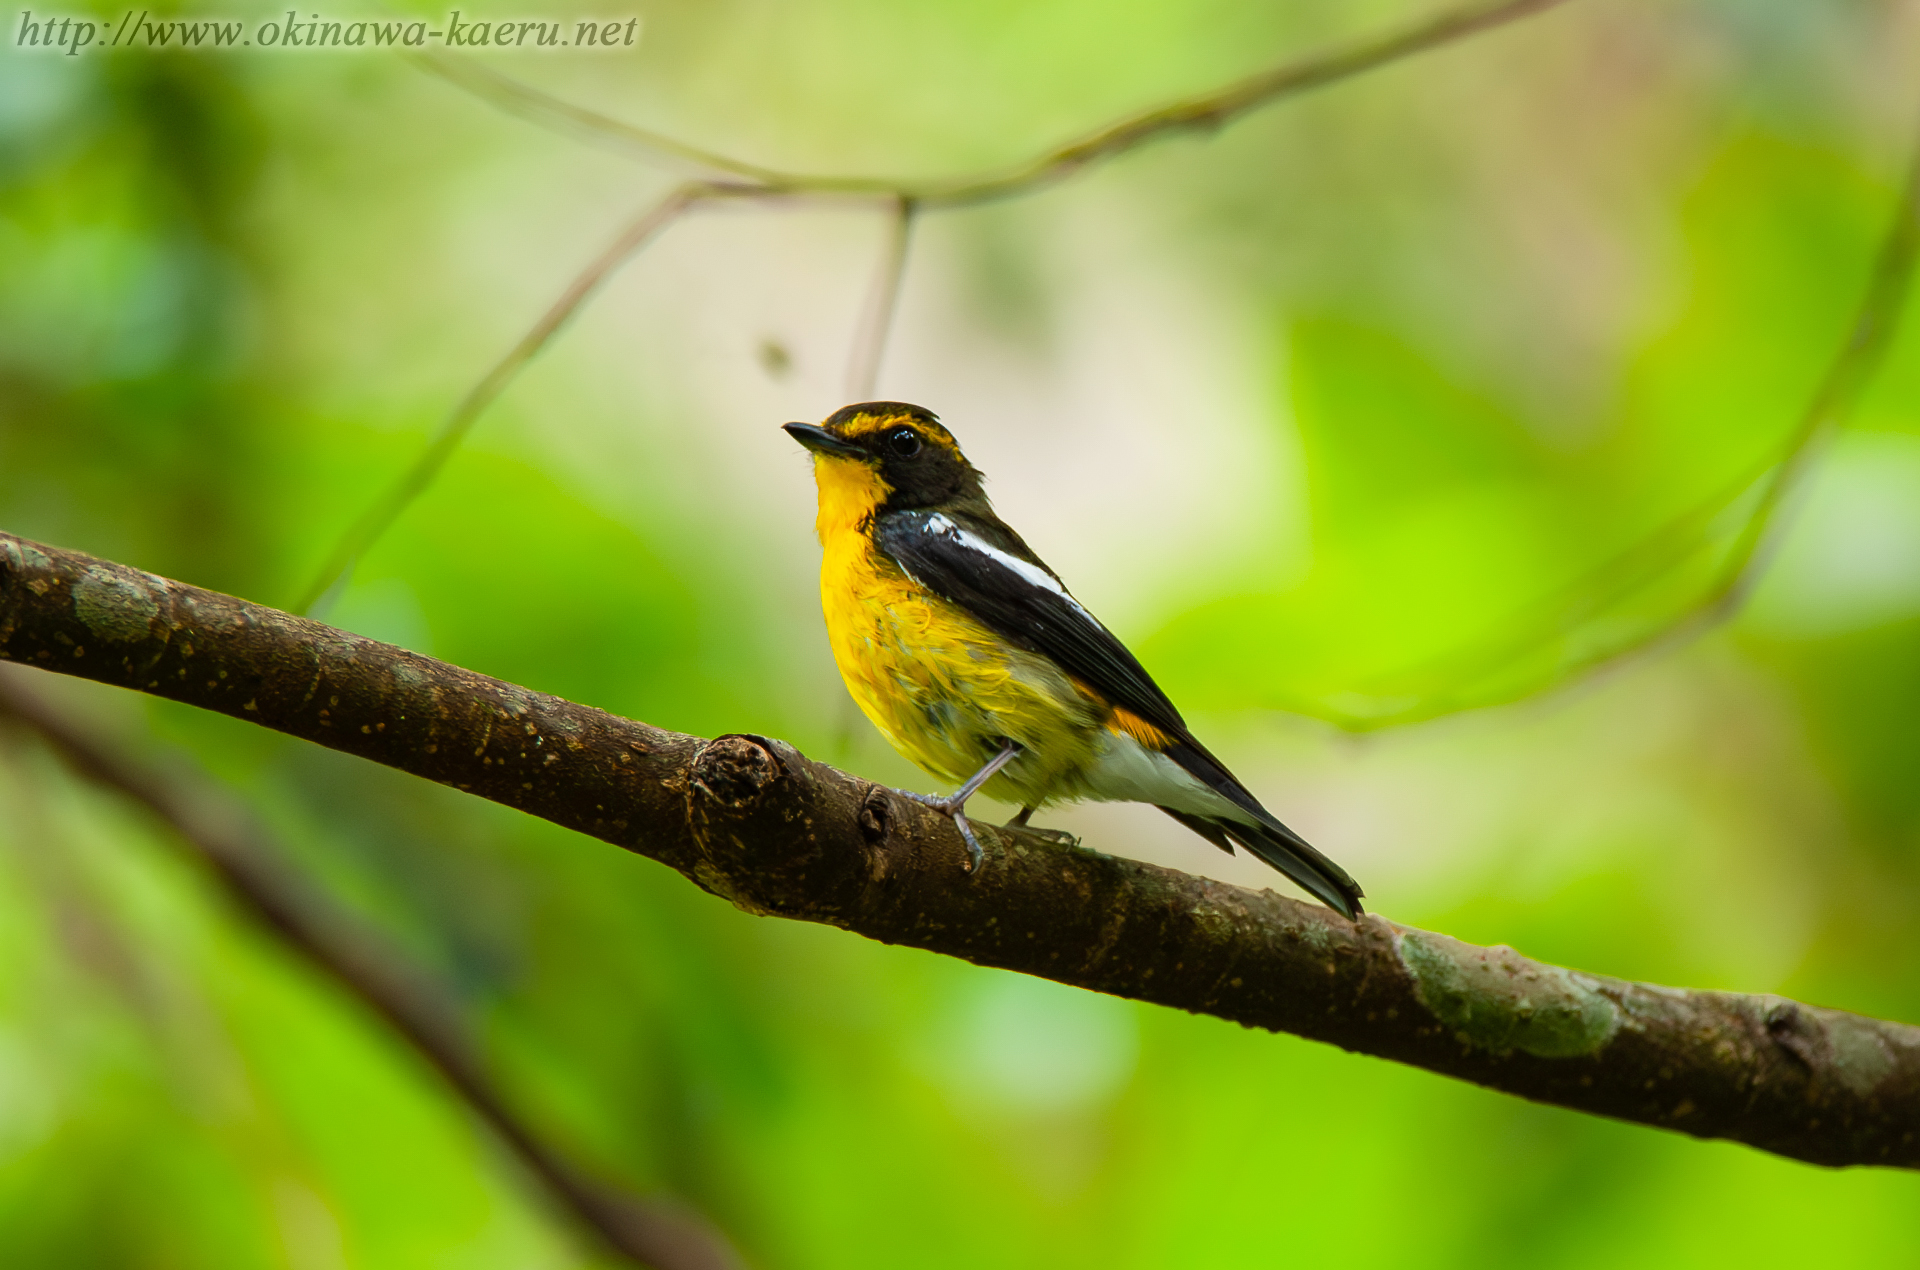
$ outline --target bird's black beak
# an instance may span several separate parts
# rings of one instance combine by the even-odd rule
[[[826,429],[805,423],[793,422],[781,426],[802,445],[815,453],[844,458],[863,459],[870,457],[864,450],[837,437]]]

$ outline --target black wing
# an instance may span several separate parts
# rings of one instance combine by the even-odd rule
[[[1257,825],[1163,810],[1206,839],[1231,851],[1231,838],[1351,919],[1360,912],[1361,890],[1346,873],[1273,816],[1190,734],[1176,708],[1122,643],[1069,595],[1057,576],[1007,527],[960,513],[897,512],[878,518],[872,531],[876,545],[915,582],[968,612],[1002,637],[1049,658],[1111,702],[1168,734],[1172,741],[1163,751],[1190,774],[1256,819]]]
[[[917,511],[884,515],[873,526],[874,541],[911,579],[961,608],[1005,638],[1049,658],[1110,701],[1174,737],[1192,740],[1178,711],[1125,646],[1069,594],[1050,569],[1009,532],[959,514]]]

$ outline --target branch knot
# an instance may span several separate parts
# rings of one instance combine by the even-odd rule
[[[1790,1000],[1777,1000],[1765,1011],[1764,1024],[1769,1038],[1783,1051],[1792,1056],[1800,1066],[1810,1072],[1814,1069],[1818,1056],[1808,1020],[1797,1003]]]
[[[765,738],[748,734],[728,734],[718,738],[702,748],[693,763],[691,777],[693,787],[709,799],[734,812],[742,811],[758,799],[767,787],[786,773],[773,743]]]

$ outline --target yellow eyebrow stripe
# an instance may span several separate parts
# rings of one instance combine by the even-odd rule
[[[866,437],[890,427],[902,424],[912,427],[929,440],[951,452],[957,457],[963,457],[957,442],[942,425],[900,414],[871,414],[861,413],[836,430],[841,437],[850,441]]]

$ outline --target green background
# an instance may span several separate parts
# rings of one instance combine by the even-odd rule
[[[1205,738],[1273,808],[1356,874],[1388,917],[1600,973],[1796,998],[1919,1022],[1920,328],[1912,327],[1777,524],[1767,574],[1735,621],[1583,676],[1581,658],[1685,622],[1739,513],[1662,551],[1616,602],[1593,571],[1776,450],[1844,337],[1920,125],[1920,11],[1862,0],[1580,1],[1560,11],[1272,108],[1209,138],[1162,142],[1030,199],[923,219],[877,391],[939,410],[988,476],[1001,511],[1141,655]],[[761,1267],[1667,1266],[1920,1264],[1920,1179],[1886,1171],[1834,1172],[1528,1104],[1364,1057],[735,911],[657,865],[451,792],[220,718],[36,674],[33,685],[193,785],[212,780],[268,823],[286,854],[433,970],[468,1016],[516,1103],[595,1170],[698,1205]],[[267,603],[292,604],[343,529],[414,456],[450,406],[674,171],[535,128],[388,54],[49,52],[0,52],[0,527]],[[849,348],[886,233],[871,206],[833,203],[699,212],[622,271],[487,415],[439,480],[362,562],[329,620],[481,671],[687,732],[762,731],[872,778],[928,789],[843,702],[818,619],[808,463],[776,425],[843,405]],[[505,1155],[382,1025],[233,911],[152,822],[15,736],[0,743],[0,1265],[30,1267],[561,1267],[592,1260]],[[654,1],[631,51],[492,55],[490,64],[609,113],[764,163],[809,171],[931,176],[1012,161],[1120,115],[1408,15],[1390,3]],[[1092,845],[1258,886],[1283,884],[1139,807],[1050,812]]]

